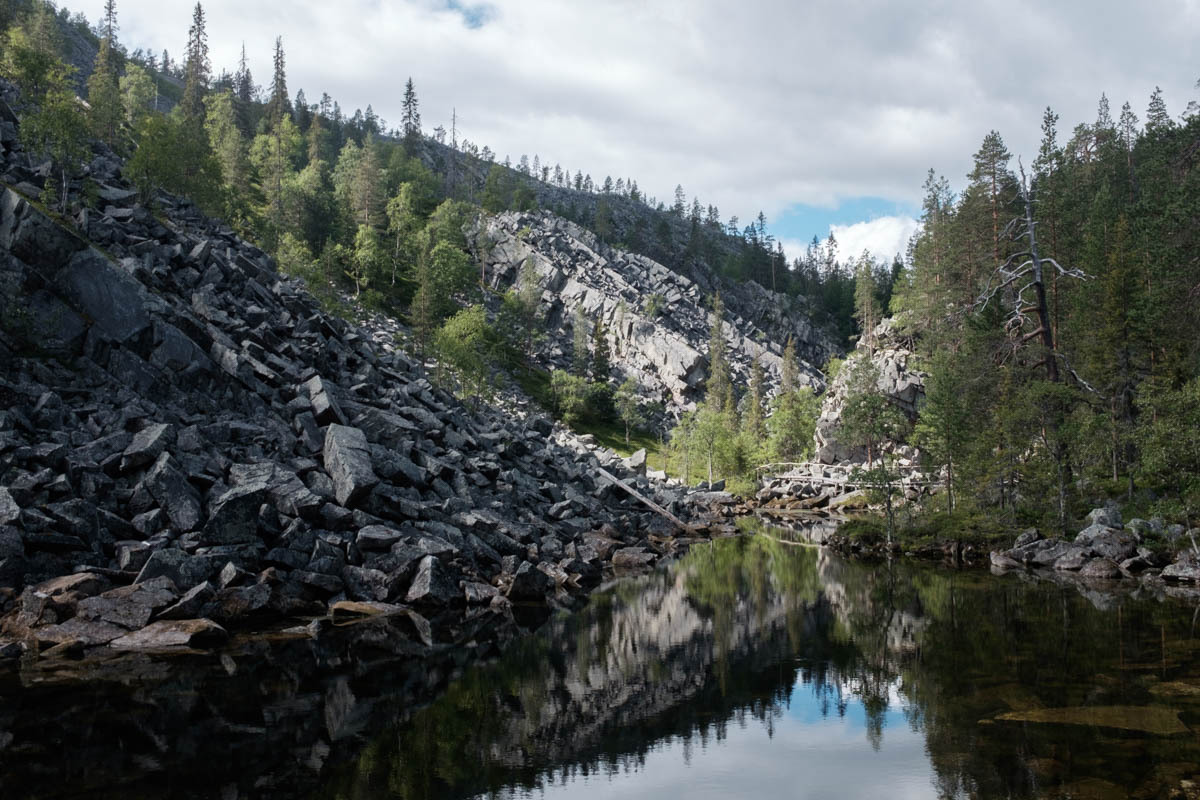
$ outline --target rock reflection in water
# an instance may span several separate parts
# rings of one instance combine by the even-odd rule
[[[1135,597],[1117,597],[1110,608],[1098,607],[1065,587],[895,563],[869,566],[765,536],[750,536],[695,550],[671,572],[654,574],[603,593],[584,614],[553,620],[547,630],[493,664],[469,670],[441,699],[368,745],[354,767],[330,780],[325,794],[338,798],[597,797],[727,796],[898,797],[1168,796],[1199,765],[1200,698],[1183,691],[1153,691],[1158,684],[1200,686],[1200,646],[1191,627],[1192,608]],[[1152,717],[1177,716],[1187,735],[1082,725],[1014,722],[1010,712],[1083,706],[1158,707]],[[1026,715],[1060,722],[1072,714]],[[1084,718],[1105,720],[1108,710]]]

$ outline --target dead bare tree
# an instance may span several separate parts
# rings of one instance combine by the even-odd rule
[[[1025,244],[1025,249],[1012,255],[993,272],[986,287],[973,306],[980,312],[992,301],[1003,303],[1010,308],[1004,322],[1004,329],[1015,351],[1024,349],[1033,342],[1040,346],[1033,368],[1045,367],[1046,380],[1055,385],[1064,385],[1063,371],[1067,373],[1075,384],[1090,392],[1096,391],[1073,370],[1065,355],[1058,348],[1048,306],[1045,278],[1050,269],[1058,276],[1086,280],[1090,278],[1082,270],[1065,268],[1054,259],[1039,254],[1036,232],[1038,224],[1034,216],[1036,179],[1029,181],[1019,160],[1020,196],[1024,213],[1010,221],[1003,232],[1007,239]],[[1050,395],[1051,412],[1044,421],[1042,437],[1056,464],[1058,475],[1058,507],[1060,527],[1066,529],[1066,491],[1072,472],[1066,443],[1058,433],[1065,412],[1060,395]]]

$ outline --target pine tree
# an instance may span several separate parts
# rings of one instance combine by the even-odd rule
[[[987,195],[991,213],[992,226],[993,260],[997,266],[1000,262],[1000,236],[1001,190],[1011,181],[1007,166],[1011,159],[1011,155],[998,132],[993,129],[984,139],[979,151],[974,156],[974,168],[968,176],[973,183],[983,188]]]
[[[180,107],[190,126],[197,128],[202,126],[205,116],[204,97],[207,92],[211,70],[204,12],[201,4],[197,2],[193,12],[192,23],[189,30],[185,72],[185,85]]]

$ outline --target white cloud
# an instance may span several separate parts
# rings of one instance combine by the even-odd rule
[[[392,123],[398,121],[404,80],[413,76],[427,129],[447,124],[456,107],[463,137],[517,159],[523,152],[594,176],[634,176],[643,190],[669,202],[675,186],[746,220],[763,210],[770,219],[796,203],[833,208],[846,198],[875,197],[912,208],[930,165],[960,186],[982,137],[994,127],[1027,163],[1036,151],[1042,110],[1049,103],[1061,114],[1064,140],[1075,123],[1093,119],[1099,94],[1106,91],[1115,110],[1128,98],[1141,116],[1154,85],[1162,85],[1172,114],[1193,97],[1195,75],[1179,56],[1200,49],[1200,26],[1186,24],[1195,0],[1106,0],[935,2],[922,5],[834,0],[750,0],[734,12],[720,0],[612,0],[590,3],[555,0],[491,0],[482,26],[472,28],[454,6],[478,7],[444,0],[205,0],[214,67],[233,69],[244,40],[257,81],[268,84],[274,36],[284,37],[290,91],[303,87],[312,102],[328,91],[348,114],[368,105]],[[119,0],[122,41],[182,54],[193,3],[189,0]],[[98,20],[104,0],[63,0],[68,7]]]
[[[908,242],[912,235],[921,225],[918,221],[908,216],[886,216],[868,221],[860,222],[849,225],[831,225],[831,232],[838,243],[838,251],[841,260],[855,260],[865,249],[876,259],[890,262],[897,253],[905,254]]]

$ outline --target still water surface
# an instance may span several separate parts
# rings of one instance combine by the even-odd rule
[[[903,564],[851,564],[824,550],[781,542],[778,531],[704,544],[668,569],[618,582],[594,595],[583,612],[556,615],[487,662],[464,665],[463,652],[493,634],[481,625],[436,657],[415,664],[406,652],[411,637],[393,621],[324,630],[315,638],[244,642],[226,653],[165,661],[138,657],[43,674],[30,668],[0,684],[0,781],[5,797],[262,797],[377,798],[816,798],[1167,797],[1200,768],[1200,656],[1195,600],[1091,590],[1034,580]]]

